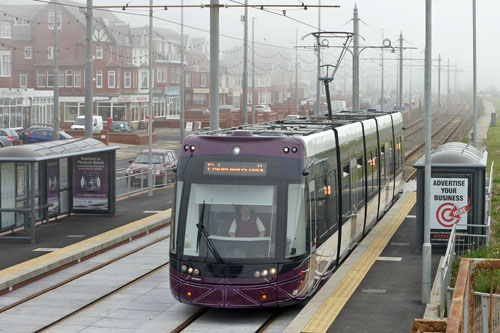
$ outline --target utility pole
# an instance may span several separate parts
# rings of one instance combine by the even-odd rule
[[[53,117],[54,127],[53,136],[53,140],[59,140],[59,123],[60,115],[59,92],[59,44],[58,35],[59,25],[57,7],[57,0],[54,0],[54,19],[53,23],[54,33],[54,49],[53,47],[54,57],[54,111]]]
[[[473,0],[473,122],[472,145],[477,148],[477,65],[476,42],[476,0]]]
[[[384,49],[382,46],[381,51],[381,101],[380,103],[381,107],[381,111],[385,110],[384,109]],[[382,28],[382,45],[384,45],[384,31]]]
[[[244,55],[243,64],[244,62],[243,71],[243,92],[242,113],[242,124],[245,125],[248,123],[248,68],[247,70],[248,64],[248,9],[247,5],[249,0],[245,0],[245,6],[244,13],[245,11],[244,20]]]
[[[321,62],[321,49],[320,42],[322,42],[318,40],[317,51],[317,75],[316,96],[316,115],[320,115],[321,105],[321,99],[320,82],[319,78],[321,77],[320,60]],[[319,7],[318,8],[318,31],[321,31],[321,0],[318,0]]]
[[[179,126],[180,132],[180,143],[182,143],[185,135],[185,113],[184,115],[185,107],[185,85],[184,50],[184,24],[183,26],[184,18],[184,0],[181,0],[181,42],[180,46],[181,60],[181,82],[180,93],[181,97],[180,106],[180,122]]]
[[[219,54],[219,0],[210,0],[210,72],[210,130],[219,130]]]
[[[93,70],[92,47],[92,30],[93,24],[92,9],[93,7],[92,0],[87,0],[87,5],[85,13],[86,17],[86,38],[87,42],[86,55],[85,82],[85,138],[92,138],[92,133],[93,97],[93,85],[94,87],[93,78]]]
[[[152,55],[153,45],[153,0],[150,0],[149,17],[149,53],[148,57],[149,63],[149,94],[148,127],[149,140],[148,165],[148,196],[153,197],[152,184],[153,180],[152,171],[152,130],[153,132],[152,124],[152,108],[153,98],[152,93],[153,77],[153,59]]]
[[[255,17],[252,17],[252,97],[251,101],[252,113],[252,124],[256,124],[255,105],[255,45],[254,40],[255,42],[254,33],[255,21]]]
[[[345,60],[344,65],[344,101],[348,100],[347,99],[347,63]]]
[[[409,77],[409,110],[413,109],[412,108],[412,61],[411,56],[409,62],[410,60]]]
[[[432,40],[432,0],[426,0],[425,15],[425,67],[424,73],[425,87],[424,91],[425,109],[425,165],[424,176],[425,174],[424,189],[424,242],[422,246],[422,303],[426,304],[430,302],[431,281],[431,259],[432,249],[430,239],[430,226],[431,214],[430,210],[431,204],[431,124],[432,109],[431,100],[432,96],[431,85],[431,80],[432,52],[431,48]]]
[[[450,69],[450,60],[448,57],[448,62],[447,79],[447,114],[449,114],[450,104]]]
[[[402,111],[403,109],[403,36],[401,31],[400,34],[400,40],[399,38],[400,45],[400,49],[399,68],[399,110]]]
[[[296,37],[295,50],[296,48],[295,57],[295,114],[298,115],[298,90],[298,47],[297,49],[298,41],[298,30],[296,27]]]
[[[352,80],[353,87],[352,92],[352,111],[360,111],[359,98],[359,25],[358,10],[356,4],[354,8],[353,23],[353,47]]]
[[[441,83],[441,56],[439,53],[438,60],[438,101],[437,105],[438,117],[438,122],[440,122],[440,111],[441,101],[440,97]]]

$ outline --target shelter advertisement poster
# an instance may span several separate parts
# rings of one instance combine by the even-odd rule
[[[108,199],[109,195],[109,185],[108,172],[109,165],[108,156],[103,153],[101,154],[86,155],[75,158],[73,174],[73,209],[77,210],[100,211],[105,211],[109,209]]]
[[[458,230],[467,230],[468,217],[470,209],[469,186],[469,178],[431,178],[431,219],[430,223],[431,231],[431,241],[434,243],[447,243],[451,230],[455,224]]]
[[[59,192],[60,188],[59,169],[59,164],[57,160],[55,161],[47,161],[47,203],[51,204],[53,205],[48,208],[49,216],[57,215],[59,212]]]

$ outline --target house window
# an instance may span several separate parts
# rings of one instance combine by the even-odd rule
[[[97,46],[96,49],[96,59],[103,59],[103,47],[99,46]]]
[[[191,73],[186,73],[186,77],[185,84],[186,87],[191,87]]]
[[[60,87],[64,87],[65,85],[65,77],[64,73],[65,74],[63,70],[59,71],[58,72],[58,86]]]
[[[12,38],[12,36],[11,23],[7,21],[0,21],[0,38],[4,38],[8,39]]]
[[[115,79],[116,75],[115,71],[109,71],[108,74],[108,88],[115,88]]]
[[[49,46],[47,50],[47,53],[48,59],[54,59],[54,48],[53,46]]]
[[[0,77],[10,77],[11,75],[11,67],[10,69],[11,63],[11,52],[9,51],[0,51]]]
[[[157,82],[163,82],[161,81],[162,79],[162,70],[161,68],[157,68]]]
[[[24,58],[27,59],[32,59],[32,47],[25,47]]]
[[[149,85],[148,78],[148,72],[142,71],[140,73],[140,89],[147,89]]]
[[[81,80],[82,82],[81,71],[79,70],[75,70],[74,73],[74,87],[81,87]]]
[[[26,88],[27,86],[27,72],[23,71],[21,71],[20,74],[20,87],[22,88]]]
[[[55,29],[54,28],[54,12],[49,12],[48,15],[48,28],[51,30]],[[57,26],[58,30],[61,30],[62,28],[62,17],[61,13],[57,13]]]
[[[206,78],[207,80],[206,74],[202,74],[201,77],[201,87],[206,87]]]
[[[45,87],[46,85],[46,79],[47,81],[46,75],[46,71],[37,71],[37,86],[40,87]]]
[[[103,80],[103,72],[101,71],[96,71],[96,88],[102,88]]]
[[[54,75],[53,71],[48,71],[47,74],[47,87],[53,87],[54,85]]]
[[[71,70],[67,70],[65,71],[66,79],[65,83],[66,87],[72,87],[73,85],[73,71]]]
[[[131,72],[125,72],[124,75],[124,88],[131,88]]]

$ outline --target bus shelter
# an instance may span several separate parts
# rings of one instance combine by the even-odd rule
[[[452,142],[437,147],[431,154],[431,193],[430,222],[432,247],[445,251],[451,230],[455,224],[458,233],[471,235],[486,235],[487,231],[485,215],[486,175],[487,151],[481,151],[470,145],[458,142]],[[424,235],[424,226],[425,156],[424,156],[412,166],[417,169],[417,201],[416,208],[417,228],[416,232],[417,244],[417,249],[421,251]],[[463,237],[456,241],[466,241]]]
[[[93,214],[115,214],[116,208],[116,193],[115,189],[116,173],[116,150],[120,147],[116,146],[110,147],[99,141],[91,138],[82,138],[0,148],[0,240],[24,240],[35,243],[35,226],[37,222],[62,215],[74,213]]]

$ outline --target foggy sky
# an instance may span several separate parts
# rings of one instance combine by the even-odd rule
[[[395,46],[402,31],[406,46],[416,47],[416,50],[406,50],[404,55],[409,55],[413,58],[423,58],[425,42],[425,0],[359,0],[355,1],[341,0],[323,0],[321,5],[340,5],[342,8],[325,8],[321,10],[321,29],[329,31],[352,31],[352,16],[354,5],[358,7],[360,20],[360,34],[365,38],[360,42],[365,45],[381,45],[381,29],[384,29],[384,37],[389,38]],[[437,59],[439,52],[445,61],[449,58],[452,65],[456,62],[458,67],[465,72],[461,74],[465,81],[472,81],[472,0],[433,0],[432,26],[433,36],[432,52],[433,58]],[[491,86],[500,87],[500,64],[497,60],[500,49],[499,44],[500,21],[498,17],[500,13],[500,0],[477,0],[477,29],[478,85],[479,89],[485,89]],[[291,48],[286,52],[292,52],[295,44],[295,33],[298,28],[299,45],[313,45],[314,41],[311,37],[302,41],[301,37],[317,29],[293,21],[290,17],[317,27],[318,21],[318,8],[310,8],[306,11],[299,9],[287,9],[287,17],[249,8],[249,17],[256,16],[255,41]],[[220,9],[220,33],[243,39],[243,26],[239,19],[244,12],[243,8]],[[185,24],[185,33],[195,36],[208,36],[208,32],[198,31],[186,26],[191,26],[209,31],[209,9],[187,8],[184,10]],[[156,18],[153,25],[180,31],[180,26],[162,20],[167,20],[180,23],[180,8],[171,8],[166,11],[158,9],[153,12]],[[148,5],[150,0],[94,0],[94,5]],[[148,25],[148,16],[122,15],[117,13],[118,17],[134,26]],[[249,0],[249,4],[299,4],[299,0]],[[243,42],[221,36],[220,40],[221,50]],[[10,3],[35,4],[41,3],[28,0],[3,0],[1,5]],[[366,50],[361,53],[361,57],[380,57],[380,51]],[[180,4],[180,0],[172,1],[155,0],[154,5],[167,5]],[[184,4],[194,4],[209,3],[209,0],[185,0]],[[301,51],[303,59],[313,59],[312,51]],[[126,11],[147,15],[147,9]],[[303,0],[305,4],[318,4],[318,1]],[[387,52],[386,59],[398,57]],[[414,66],[414,75],[418,76],[419,69]],[[222,3],[234,4],[236,2],[218,0]],[[391,65],[396,61],[388,62],[388,71]],[[249,38],[251,38],[251,25],[249,25]],[[282,13],[280,8],[275,12]],[[437,75],[434,70],[433,79]]]

